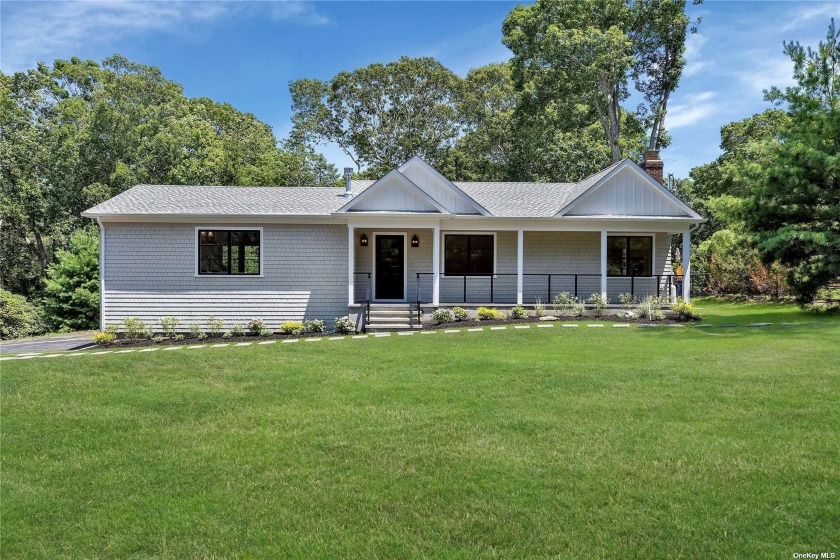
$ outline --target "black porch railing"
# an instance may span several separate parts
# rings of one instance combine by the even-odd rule
[[[355,281],[356,277],[361,277],[366,279],[365,286],[365,297],[363,301],[365,305],[363,325],[366,329],[369,325],[370,309],[372,294],[372,276],[370,272],[354,272],[354,286],[359,284]]]
[[[518,273],[498,273],[494,274],[440,274],[440,300],[446,302],[516,304]],[[523,300],[531,301],[545,297],[544,303],[550,304],[555,296],[562,292],[567,292],[577,298],[585,298],[594,293],[601,293],[601,274],[537,273],[523,273]],[[608,277],[608,291],[613,294],[628,293],[641,299],[654,295],[658,297],[670,295],[673,286],[681,287],[682,275],[664,275],[616,277]],[[416,273],[416,302],[419,314],[421,304],[432,302],[434,273]]]

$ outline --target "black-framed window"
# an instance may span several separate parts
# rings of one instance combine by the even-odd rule
[[[653,240],[651,236],[608,236],[607,243],[607,276],[651,276],[653,265]]]
[[[198,256],[199,260],[198,273],[204,275],[260,275],[260,230],[198,230]]]
[[[494,274],[494,235],[478,234],[446,234],[444,238],[444,274]]]

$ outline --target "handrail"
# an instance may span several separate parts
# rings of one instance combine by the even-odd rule
[[[669,274],[659,274],[657,275],[650,275],[608,276],[608,282],[614,282],[618,280],[628,280],[630,284],[630,294],[634,297],[636,296],[636,280],[656,280],[656,296],[661,298],[664,282],[666,294],[670,294],[673,286],[682,281],[683,275]],[[495,303],[496,297],[496,279],[518,277],[518,273],[452,273],[448,274],[440,273],[440,278],[449,278],[462,279],[462,303],[468,303],[468,279],[479,279],[483,278],[489,280],[489,303]],[[553,279],[566,279],[573,280],[573,287],[574,297],[579,297],[579,279],[601,278],[601,274],[597,273],[523,273],[523,277],[540,277],[545,279],[547,290],[547,303],[552,301],[552,289]],[[422,300],[421,291],[421,277],[434,277],[434,272],[416,272],[417,288],[417,303],[419,311],[421,303],[429,303]]]
[[[370,272],[354,272],[354,276],[357,275],[362,275],[367,277],[368,281],[366,286],[365,309],[364,320],[363,325],[366,330],[370,323],[370,313],[371,297],[372,287],[371,276],[372,276]]]

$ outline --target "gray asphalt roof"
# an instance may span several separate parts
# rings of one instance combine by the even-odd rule
[[[84,212],[84,216],[131,215],[329,215],[347,203],[343,188],[325,187],[264,187],[218,186],[138,185]],[[579,196],[619,164],[615,164],[577,183],[499,182],[454,182],[457,186],[496,217],[551,217]],[[375,182],[371,180],[353,180],[352,193],[358,194]]]

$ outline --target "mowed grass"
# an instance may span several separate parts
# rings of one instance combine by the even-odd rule
[[[840,551],[840,320],[802,313],[791,306],[699,302],[708,323],[805,321],[794,327],[683,329],[552,328],[335,341],[2,362],[2,503],[2,558],[522,558],[791,558],[794,552]]]

